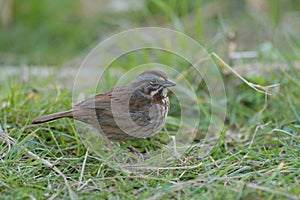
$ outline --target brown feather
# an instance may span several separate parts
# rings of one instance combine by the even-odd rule
[[[67,117],[69,118],[73,118],[73,110],[68,110],[70,111],[65,111],[51,114],[43,116],[36,118],[32,121],[32,124],[38,124],[51,121],[61,118]]]
[[[129,84],[114,88],[106,92],[87,99],[75,105],[72,110],[61,112],[39,117],[33,120],[32,124],[38,124],[54,120],[65,117],[72,118],[91,125],[98,130],[101,134],[106,136],[109,140],[118,141],[123,141],[131,139],[136,139],[153,136],[155,134],[161,129],[165,122],[169,107],[169,100],[166,93],[162,93],[160,90],[152,96],[152,91],[157,90],[157,88],[152,88],[150,82],[157,77],[162,78],[167,82],[167,76],[164,72],[155,70],[149,70],[141,74]]]

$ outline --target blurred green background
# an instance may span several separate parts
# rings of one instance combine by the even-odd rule
[[[192,37],[203,45],[210,51],[215,51],[226,56],[226,41],[229,33],[234,33],[237,43],[238,50],[271,50],[275,46],[285,50],[283,54],[290,57],[299,56],[299,51],[288,51],[299,46],[299,18],[300,2],[295,0],[222,0],[188,0],[184,1],[176,0],[131,0],[125,2],[121,0],[88,0],[84,1],[74,0],[59,0],[45,1],[29,0],[25,1],[19,0],[1,0],[0,61],[2,65],[60,65],[91,49],[94,45],[115,33],[137,27],[150,26],[168,27],[182,32]]]

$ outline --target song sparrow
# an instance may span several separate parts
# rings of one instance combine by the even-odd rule
[[[126,85],[114,88],[102,94],[99,94],[83,101],[74,106],[72,110],[61,112],[39,117],[33,120],[33,124],[43,123],[65,117],[73,118],[91,125],[95,128],[99,130],[100,133],[108,139],[114,141],[122,141],[147,137],[155,135],[163,126],[165,122],[169,108],[169,99],[167,95],[167,88],[176,85],[172,81],[168,80],[167,76],[164,72],[156,70],[151,70],[143,72],[139,75],[130,83]]]

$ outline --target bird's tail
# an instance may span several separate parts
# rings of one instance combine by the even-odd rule
[[[65,111],[51,114],[35,118],[32,122],[32,124],[38,124],[47,122],[52,121],[57,119],[66,117],[71,118],[73,118],[73,110],[68,110],[70,111]]]

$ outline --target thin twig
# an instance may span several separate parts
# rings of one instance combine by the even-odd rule
[[[289,132],[281,129],[276,128],[271,131],[272,132],[278,132],[285,133],[285,134],[290,136],[294,138],[300,139],[300,137]]]
[[[124,167],[126,167],[134,169],[145,170],[177,170],[181,169],[186,170],[198,168],[201,166],[202,166],[203,163],[202,162],[196,165],[189,166],[173,167],[160,167],[144,166],[131,166],[133,165],[129,166],[130,165]]]
[[[26,152],[26,154],[36,160],[38,160],[40,161],[45,165],[53,170],[64,179],[65,184],[67,188],[71,199],[74,200],[72,199],[77,199],[77,197],[75,193],[73,191],[68,181],[66,176],[53,164],[49,161],[42,158],[30,151],[23,147]]]
[[[79,187],[78,187],[77,191],[79,191],[83,189],[83,188],[87,186],[88,183],[92,181],[92,179],[88,179],[88,180]]]
[[[175,136],[170,136],[171,139],[173,143],[173,148],[174,154],[176,158],[182,160],[179,158],[182,156],[178,153],[176,144],[176,140]]]
[[[20,146],[19,148],[19,152],[20,150],[24,150],[26,154],[27,155],[32,158],[39,161],[54,171],[63,178],[66,186],[67,187],[70,198],[73,200],[77,199],[77,196],[73,191],[68,181],[66,176],[53,164],[50,161],[46,160],[35,154],[23,146]],[[0,126],[0,138],[1,140],[9,145],[13,145],[12,146],[17,144],[16,140],[8,135],[2,128],[2,126]]]
[[[257,126],[256,127],[252,138],[248,148],[250,149],[252,146],[254,142],[254,140],[260,128],[261,129],[262,129],[270,124],[272,122],[267,122],[269,123],[259,125]]]
[[[248,81],[237,72],[231,67],[222,60],[215,52],[211,53],[211,57],[213,57],[219,62],[221,66],[228,69],[235,75],[240,79],[246,84],[253,89],[258,92],[263,93],[269,95],[271,95],[270,91],[269,93],[270,88],[276,87],[280,85],[281,84],[275,84],[266,86],[262,86],[257,84],[254,84]]]
[[[81,173],[80,174],[79,181],[77,189],[78,192],[80,190],[84,174],[84,172],[85,168],[88,155],[89,151],[89,147],[88,146],[86,152],[82,166]]]

